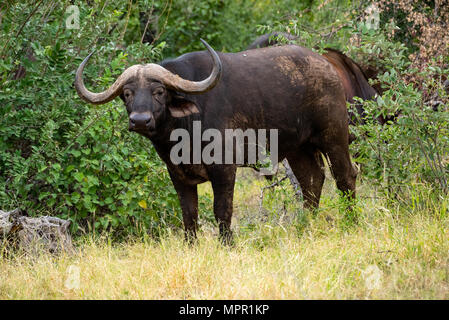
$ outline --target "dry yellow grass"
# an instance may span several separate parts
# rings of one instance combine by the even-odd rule
[[[357,225],[346,225],[335,207],[330,206],[333,196],[327,187],[322,210],[316,217],[307,217],[301,224],[270,219],[258,222],[250,228],[243,228],[244,222],[240,217],[249,216],[250,210],[258,215],[258,181],[249,185],[243,193],[245,182],[235,189],[241,191],[236,204],[236,245],[230,248],[221,246],[211,228],[203,228],[196,246],[185,245],[182,235],[170,234],[160,240],[134,240],[120,244],[112,244],[106,239],[82,239],[74,255],[51,256],[45,255],[35,258],[18,255],[0,260],[0,299],[410,299],[449,299],[449,235],[448,200],[435,207],[429,206],[421,211],[417,210],[411,214],[387,209],[381,201],[364,197],[369,192],[361,190],[361,218]],[[280,194],[273,203],[283,202]],[[331,223],[325,219],[329,215],[335,218]]]

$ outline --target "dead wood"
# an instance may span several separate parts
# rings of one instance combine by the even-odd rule
[[[72,251],[73,249],[71,236],[68,231],[70,221],[50,216],[32,217],[24,216],[18,208],[14,210],[7,212],[0,210],[0,238],[4,239],[8,245],[22,249],[28,253],[35,254],[43,250],[52,253],[57,253],[63,251]]]

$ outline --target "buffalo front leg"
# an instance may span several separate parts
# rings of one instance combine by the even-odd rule
[[[172,181],[179,198],[180,204],[182,211],[183,220],[185,231],[185,238],[189,243],[196,241],[196,235],[198,216],[198,200],[197,185],[191,185],[185,184],[177,180],[172,177]]]
[[[231,222],[233,210],[233,198],[236,170],[235,166],[225,166],[212,170],[209,175],[212,185],[214,196],[214,214],[219,227],[219,235],[222,242],[227,245],[232,244],[232,240]]]

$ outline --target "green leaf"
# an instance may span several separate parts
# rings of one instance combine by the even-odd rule
[[[81,156],[81,152],[77,150],[72,150],[71,152],[74,157],[80,157]]]
[[[84,177],[84,174],[82,172],[78,172],[74,174],[74,178],[79,182],[83,181]]]

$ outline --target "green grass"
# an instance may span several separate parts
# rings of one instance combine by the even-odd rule
[[[0,259],[0,299],[445,299],[449,298],[449,198],[436,201],[426,188],[418,186],[409,194],[401,195],[401,201],[389,203],[366,183],[359,183],[356,211],[358,218],[357,222],[345,218],[341,202],[336,194],[333,181],[327,178],[320,210],[316,215],[306,214],[292,198],[292,192],[287,181],[280,186],[265,192],[263,207],[260,207],[260,187],[268,184],[262,179],[257,179],[247,170],[240,172],[235,191],[235,203],[233,227],[236,238],[235,247],[224,247],[218,242],[216,227],[202,223],[198,245],[190,246],[184,243],[182,232],[169,232],[160,240],[134,239],[121,243],[112,243],[106,237],[78,239],[76,253],[71,255],[27,257],[18,253]],[[79,283],[71,287],[66,284],[72,269],[79,270]],[[199,189],[205,195],[212,192],[207,184]]]

